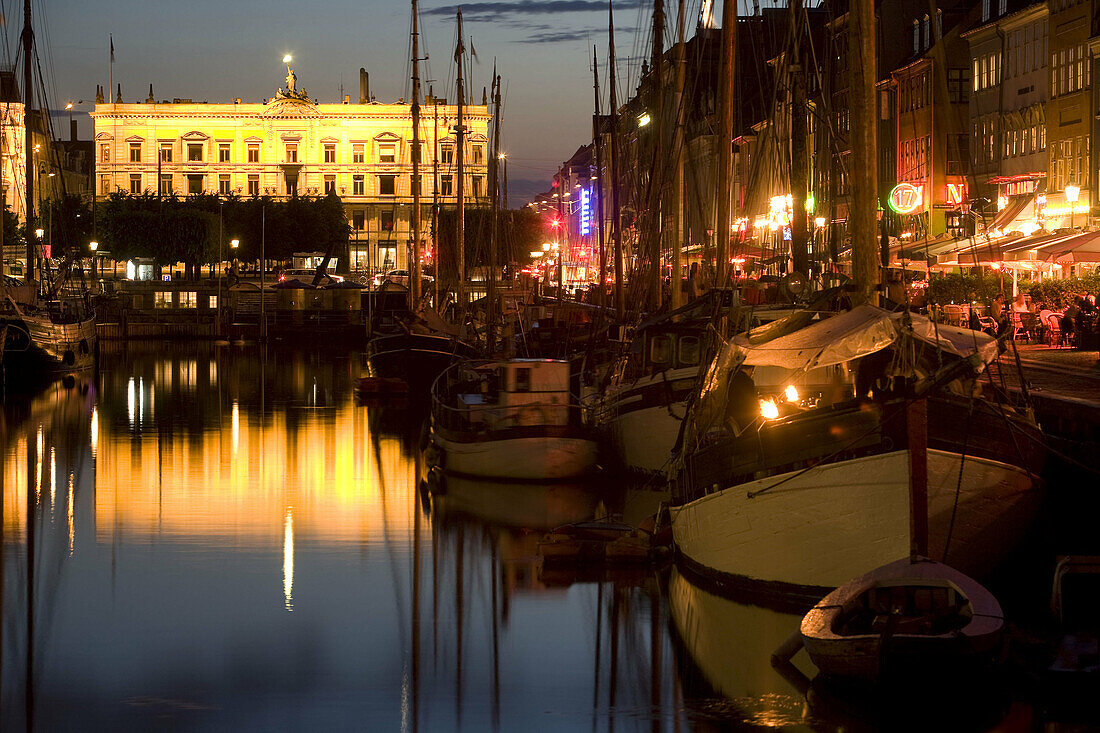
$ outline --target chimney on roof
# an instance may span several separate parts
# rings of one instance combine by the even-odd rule
[[[150,104],[155,103],[153,88],[152,83],[149,87],[149,93],[146,102]]]
[[[359,104],[366,104],[370,98],[369,87],[369,74],[362,66],[359,71],[360,89]]]
[[[104,101],[104,96],[103,89],[102,85],[97,85],[96,94],[96,103],[101,105]]]
[[[120,82],[117,86],[117,92],[116,96],[115,103],[122,103],[121,90],[121,86]]]

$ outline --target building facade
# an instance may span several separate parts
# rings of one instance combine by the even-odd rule
[[[420,108],[420,181],[412,179],[412,107],[405,101],[384,105],[362,97],[360,102],[319,103],[297,88],[296,75],[288,69],[287,86],[262,103],[198,103],[186,99],[158,102],[151,96],[139,103],[97,102],[93,113],[96,195],[101,198],[116,193],[173,195],[211,194],[247,197],[323,196],[333,192],[342,199],[351,231],[350,268],[360,270],[382,270],[407,267],[412,239],[410,226],[414,186],[420,186],[422,234],[420,244],[426,261],[431,261],[430,238],[433,200],[443,207],[455,207],[458,193],[456,137],[457,105],[429,97]],[[487,167],[489,114],[486,105],[466,105],[464,109],[464,198],[469,205],[488,205]]]

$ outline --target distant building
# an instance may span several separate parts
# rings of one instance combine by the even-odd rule
[[[297,77],[288,67],[287,86],[261,103],[206,103],[184,99],[156,102],[151,91],[145,102],[127,103],[98,100],[94,110],[96,195],[103,198],[114,193],[207,194],[285,198],[296,196],[322,196],[334,191],[342,200],[351,229],[350,264],[352,268],[381,270],[406,267],[411,240],[412,180],[412,125],[410,104],[403,100],[390,104],[375,103],[367,94],[363,71],[359,104],[352,103],[348,95],[340,103],[319,103],[297,87]],[[434,195],[442,206],[454,207],[457,199],[456,105],[428,97],[420,107],[422,247],[428,247]],[[470,205],[487,205],[488,110],[484,104],[464,106],[465,146],[464,196]]]

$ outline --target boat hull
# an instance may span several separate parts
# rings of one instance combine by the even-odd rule
[[[886,564],[909,552],[909,452],[896,451],[823,465],[806,472],[786,473],[730,487],[670,510],[673,536],[678,551],[688,568],[718,584],[776,598],[798,599],[809,606],[831,589],[871,569]],[[1006,463],[938,450],[928,450],[929,555],[944,560],[974,578],[986,577],[1026,532],[1039,507],[1040,495],[1036,480],[1024,470]]]
[[[501,479],[524,480],[554,480],[581,477],[593,471],[597,460],[597,441],[584,437],[554,436],[507,437],[483,440],[455,441],[435,433],[432,439],[442,452],[442,464],[448,473]]]
[[[366,358],[370,377],[401,378],[413,384],[429,386],[441,373],[454,363],[475,353],[473,349],[464,343],[451,338],[425,334],[401,334],[374,338],[368,344]]]
[[[605,399],[597,420],[606,436],[612,453],[618,465],[630,471],[648,474],[660,474],[666,470],[679,436],[683,419],[687,409],[687,395],[695,385],[698,369],[693,367],[643,378],[611,390]]]
[[[92,369],[95,363],[96,330],[94,318],[79,322],[58,323],[46,316],[34,315],[26,315],[11,322],[11,327],[24,330],[29,337],[29,343],[24,350],[4,351],[5,365],[14,368],[9,374],[17,379],[21,375],[17,372],[33,369],[53,374],[66,374]]]
[[[803,643],[814,664],[825,674],[876,683],[885,675],[914,676],[968,673],[992,660],[1001,647],[1004,624],[1003,610],[991,593],[972,579],[945,565],[923,559],[912,562],[907,558],[874,570],[834,590],[806,614],[799,627]],[[920,589],[930,606],[931,591],[953,592],[964,599],[970,609],[961,628],[944,628],[938,633],[924,633],[901,626],[892,632],[885,628],[845,634],[843,618],[848,605],[863,609],[858,600],[865,594],[877,591],[887,595],[904,588]],[[878,610],[882,615],[890,611],[896,619],[901,612],[891,608],[890,600]],[[916,620],[931,619],[933,610],[929,607],[916,613],[926,614]]]

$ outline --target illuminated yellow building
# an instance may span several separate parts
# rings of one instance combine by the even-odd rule
[[[285,87],[260,103],[211,103],[180,99],[158,102],[151,95],[142,103],[97,100],[94,112],[96,191],[99,198],[116,193],[205,194],[282,197],[336,193],[343,201],[352,233],[351,266],[356,269],[406,267],[412,202],[412,108],[404,99],[392,104],[376,103],[364,90],[357,105],[347,96],[339,103],[319,103],[298,87],[295,73],[288,68]],[[422,243],[428,243],[433,197],[452,208],[457,200],[456,105],[429,97],[421,107],[421,161]],[[464,194],[469,204],[487,204],[488,109],[484,104],[464,107]]]

